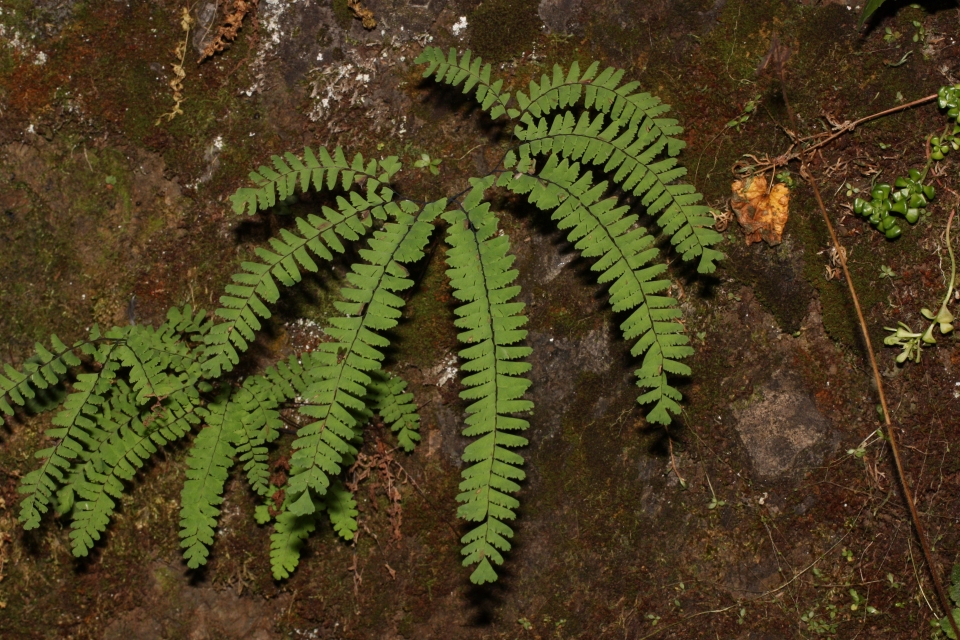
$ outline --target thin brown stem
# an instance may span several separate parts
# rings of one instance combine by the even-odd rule
[[[869,115],[843,126],[840,130],[824,140],[805,150],[810,151],[821,147],[847,132],[852,131],[859,125],[872,120],[901,111],[932,102],[937,99],[937,93],[876,113]]]
[[[855,308],[865,344],[866,350],[874,377],[897,473],[911,516],[912,521],[918,537],[939,599],[956,637],[960,639],[960,630],[955,619],[932,556],[925,531],[921,523],[901,459],[897,438],[890,416],[882,381],[870,339],[869,333],[853,282],[847,267],[845,256],[828,215],[816,182],[803,162],[800,173],[811,185],[843,271]]]
[[[891,114],[931,102],[937,100],[937,93],[931,95],[866,116],[855,121],[842,124],[832,133],[824,132],[803,137],[799,137],[794,131],[782,127],[793,142],[784,153],[772,159],[767,156],[762,160],[749,155],[743,157],[751,157],[755,164],[745,166],[742,161],[737,163],[734,167],[735,174],[743,170],[750,170],[750,176],[783,166],[794,160],[800,160],[825,146],[842,135],[852,131],[861,124]],[[823,138],[815,143],[805,147],[801,145]],[[783,94],[786,101],[786,94],[784,90]]]

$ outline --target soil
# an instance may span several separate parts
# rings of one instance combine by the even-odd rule
[[[17,520],[19,479],[32,469],[52,417],[38,403],[0,426],[0,638],[628,638],[945,638],[936,622],[942,616],[875,409],[878,401],[859,326],[813,194],[795,162],[776,170],[790,188],[790,216],[780,245],[747,244],[735,221],[724,232],[722,267],[700,277],[663,246],[693,346],[692,375],[681,381],[684,412],[668,429],[647,423],[632,381],[636,366],[594,273],[547,217],[500,193],[494,201],[512,243],[529,320],[532,416],[514,545],[496,585],[476,588],[461,565],[456,498],[464,444],[453,307],[440,241],[430,244],[390,353],[390,368],[406,377],[421,409],[423,441],[359,486],[360,534],[347,544],[325,525],[309,539],[299,569],[284,582],[270,578],[268,529],[254,523],[255,500],[233,470],[208,565],[190,571],[179,555],[179,499],[189,441],[163,449],[131,484],[103,538],[83,561],[70,556],[68,523],[48,516],[39,529],[24,533]],[[490,58],[512,92],[574,60],[616,66],[666,102],[683,125],[688,176],[718,213],[728,209],[734,165],[786,153],[792,130],[806,136],[928,95],[960,79],[960,10],[949,2],[887,3],[862,30],[853,0],[675,0],[584,2],[577,0],[363,0],[378,24],[366,30],[345,0],[262,0],[224,52],[197,64],[229,2],[191,4],[192,32],[181,30],[181,3],[1,0],[0,10],[0,359],[18,368],[52,332],[69,343],[93,325],[158,324],[174,304],[213,309],[231,273],[292,219],[328,202],[307,194],[252,218],[233,215],[228,197],[271,155],[324,145],[371,157],[398,155],[408,164],[396,186],[414,197],[456,192],[498,163],[505,133],[459,93],[424,80],[414,60],[426,44],[471,49]],[[843,245],[869,329],[911,484],[942,581],[960,559],[960,459],[960,351],[956,334],[938,337],[917,362],[897,365],[884,326],[926,327],[920,308],[937,308],[950,274],[944,234],[948,213],[960,204],[956,152],[933,168],[937,197],[921,221],[892,243],[852,212],[853,197],[924,164],[926,136],[942,131],[946,116],[930,103],[867,122],[822,148],[808,163]],[[250,371],[317,344],[348,262],[336,262],[283,297],[244,366]],[[160,118],[174,109],[175,49],[186,41],[181,114]],[[373,425],[364,452],[375,456],[391,436]],[[410,165],[424,153],[442,160],[437,177]]]

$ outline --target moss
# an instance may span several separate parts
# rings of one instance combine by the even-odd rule
[[[347,0],[333,0],[333,11],[338,24],[340,28],[348,31],[350,28],[354,18],[354,14],[349,7]]]
[[[436,363],[437,355],[455,347],[457,343],[451,303],[454,302],[445,272],[446,268],[445,260],[446,250],[445,245],[437,245],[433,255],[428,255],[425,262],[416,266],[421,269],[417,283],[412,291],[407,294],[408,301],[403,321],[395,329],[398,360],[412,363],[421,367],[428,367]],[[434,234],[441,234],[439,228]]]
[[[500,62],[531,49],[540,32],[541,21],[539,17],[537,0],[489,0],[468,15],[468,23],[470,27],[470,44],[472,49],[489,62]]]

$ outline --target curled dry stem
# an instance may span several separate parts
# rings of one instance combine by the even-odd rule
[[[804,156],[808,156],[843,135],[855,130],[857,126],[872,120],[928,103],[933,102],[937,99],[937,93],[866,116],[855,121],[848,121],[835,125],[832,131],[823,132],[802,137],[785,127],[782,127],[792,141],[791,144],[785,152],[773,158],[766,156],[760,158],[748,153],[744,158],[750,158],[753,162],[748,162],[744,160],[738,161],[732,169],[736,175],[749,174],[750,176],[768,171],[775,171],[779,167],[786,167],[791,161],[798,160],[804,163]]]

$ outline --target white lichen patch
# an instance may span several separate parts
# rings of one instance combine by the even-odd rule
[[[242,92],[249,97],[263,89],[265,78],[264,72],[266,60],[277,48],[287,34],[284,32],[282,19],[285,13],[291,10],[296,11],[295,6],[308,0],[266,0],[259,5],[258,16],[261,38],[256,57],[251,65],[251,71],[255,81],[248,89]]]
[[[438,387],[442,387],[449,382],[456,379],[459,369],[457,365],[457,356],[454,354],[450,354],[436,365],[428,370],[424,374],[424,384],[432,384]]]
[[[466,16],[460,16],[458,21],[452,25],[451,30],[454,36],[462,39],[464,33],[468,25],[468,22]]]

